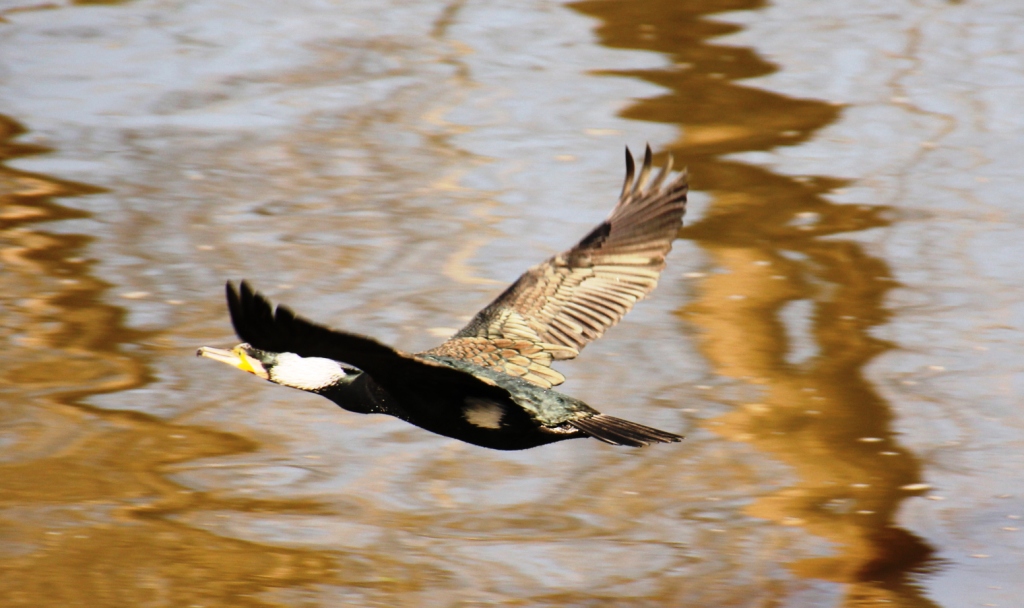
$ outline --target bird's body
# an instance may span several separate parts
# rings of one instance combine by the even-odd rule
[[[620,200],[611,216],[573,248],[529,270],[451,339],[431,350],[411,356],[363,336],[332,330],[294,315],[289,309],[275,306],[243,282],[238,289],[228,283],[227,294],[234,329],[245,342],[231,351],[202,347],[198,354],[241,368],[273,382],[325,396],[350,412],[387,414],[438,434],[493,449],[520,450],[575,437],[594,437],[608,443],[638,447],[651,443],[680,441],[680,436],[599,413],[580,400],[551,389],[565,378],[549,366],[553,360],[573,358],[586,343],[600,336],[654,287],[685,211],[687,185],[685,172],[663,186],[669,167],[648,183],[652,155],[648,147],[639,178],[633,180],[634,163],[627,149],[627,177]]]

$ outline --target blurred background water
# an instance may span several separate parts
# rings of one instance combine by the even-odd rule
[[[822,2],[729,0],[267,2],[141,0],[133,2],[0,2],[0,275],[3,336],[0,430],[0,606],[943,606],[1017,606],[1024,591],[1024,393],[1021,176],[1024,169],[1024,16],[1015,0]],[[569,378],[565,390],[604,411],[687,435],[685,443],[631,451],[575,440],[520,453],[491,452],[426,433],[393,419],[350,415],[321,398],[274,386],[192,355],[197,346],[235,344],[222,299],[223,281],[242,277],[308,316],[415,351],[437,344],[528,266],[573,243],[612,208],[622,177],[622,146],[647,143],[691,169],[691,211],[657,292],[578,360],[559,365]]]

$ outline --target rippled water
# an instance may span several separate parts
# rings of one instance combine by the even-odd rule
[[[1016,606],[1024,589],[1024,429],[1022,364],[1024,217],[1018,204],[1024,142],[1024,17],[1011,0],[962,3],[742,1],[432,2],[151,2],[0,5],[0,34],[0,247],[4,348],[0,443],[0,606],[459,606],[484,604],[572,606]],[[608,213],[622,178],[622,146],[646,143],[691,168],[691,212],[658,291],[577,360],[565,363],[566,391],[607,412],[688,435],[684,443],[632,451],[576,440],[520,453],[495,453],[422,432],[396,420],[349,414],[323,399],[277,387],[192,355],[197,346],[234,344],[221,294],[224,279],[241,277],[311,317],[413,350],[427,349],[465,321],[526,267],[569,245]]]

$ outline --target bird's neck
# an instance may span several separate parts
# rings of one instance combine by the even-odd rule
[[[366,373],[359,370],[349,370],[346,376],[340,381],[319,389],[312,391],[333,401],[342,408],[352,412],[368,414],[373,413],[388,414],[403,419],[407,419],[404,409]]]

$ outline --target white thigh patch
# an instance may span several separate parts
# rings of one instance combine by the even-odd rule
[[[479,427],[491,429],[497,429],[501,428],[501,420],[504,414],[504,406],[497,402],[485,399],[470,397],[465,400],[464,412],[464,416],[467,421],[472,424]]]

